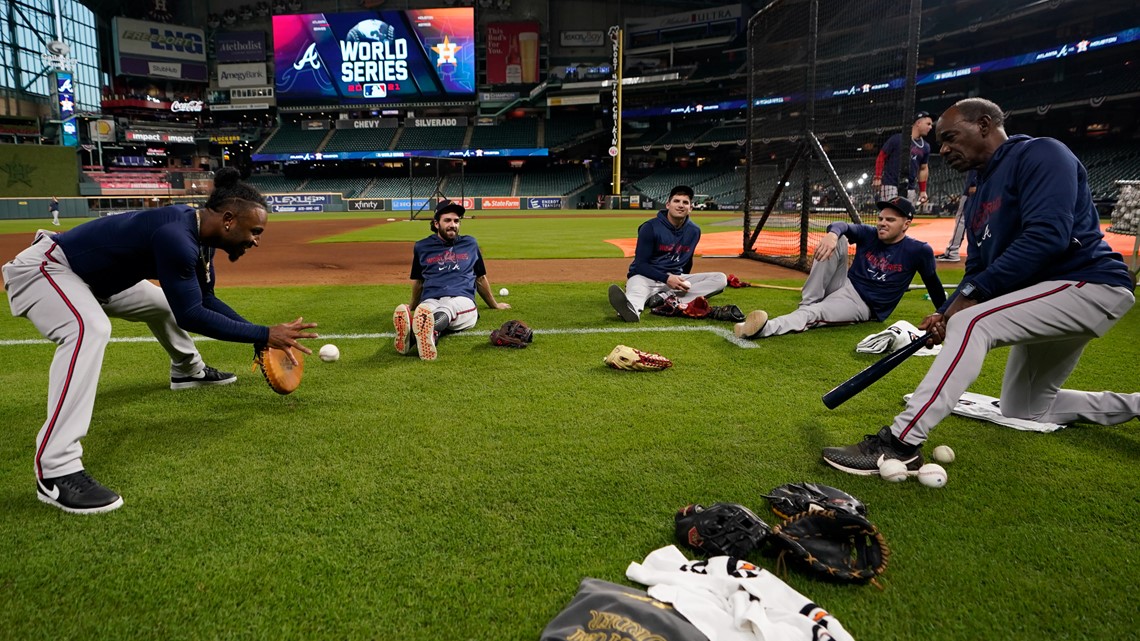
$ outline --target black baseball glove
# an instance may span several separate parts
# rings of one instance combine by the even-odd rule
[[[769,500],[772,511],[783,519],[787,519],[806,511],[835,510],[863,516],[867,513],[866,506],[857,498],[843,491],[833,487],[814,483],[789,483],[773,489],[765,498]]]
[[[817,578],[844,583],[864,583],[872,581],[887,568],[890,550],[877,527],[860,515],[833,510],[802,512],[772,529],[771,536],[778,562],[792,565]]]
[[[490,340],[493,345],[502,347],[525,348],[533,341],[533,331],[523,322],[519,320],[509,320],[503,324],[500,328],[492,331],[490,335]]]
[[[691,504],[679,510],[675,517],[676,537],[683,545],[709,556],[725,555],[737,558],[744,558],[750,553],[756,550],[769,534],[771,528],[748,509],[740,504],[717,503],[707,508],[697,504]]]

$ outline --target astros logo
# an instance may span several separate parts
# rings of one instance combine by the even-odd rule
[[[436,64],[440,66],[443,64],[457,64],[457,60],[455,54],[463,47],[450,42],[448,36],[445,35],[443,43],[433,46],[432,50],[439,54]]]

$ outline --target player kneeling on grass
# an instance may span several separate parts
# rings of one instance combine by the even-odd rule
[[[410,277],[413,281],[411,303],[398,305],[393,316],[396,352],[409,355],[415,349],[422,360],[434,360],[438,357],[437,342],[442,333],[459,331],[473,327],[479,317],[474,297],[476,290],[491,309],[510,309],[509,304],[496,301],[490,287],[481,253],[475,238],[458,234],[465,208],[461,204],[445,199],[437,204],[431,226],[433,234],[415,244]]]
[[[691,274],[695,250],[701,236],[701,229],[689,219],[694,192],[690,186],[676,186],[671,191],[665,209],[658,212],[656,217],[639,225],[634,258],[628,271],[625,292],[617,285],[611,285],[608,292],[610,304],[625,322],[638,322],[644,307],[656,308],[663,305],[669,296],[676,296],[679,305],[686,305],[699,297],[711,297],[723,291],[727,285],[727,276],[721,272]]]
[[[214,295],[214,253],[219,248],[234,262],[258,243],[268,220],[266,202],[257,189],[240,181],[237,169],[222,169],[215,177],[215,190],[201,209],[180,205],[133,212],[97,219],[62,233],[38,232],[31,246],[2,268],[12,314],[27,317],[44,336],[57,344],[49,375],[48,416],[37,437],[35,463],[38,499],[72,513],[100,513],[121,507],[122,498],[93,479],[85,470],[80,441],[89,429],[105,347],[110,339],[110,317],[145,322],[171,357],[171,389],[233,383],[237,377],[205,365],[186,330],[217,339],[312,353],[295,339],[317,337],[305,330],[317,325],[298,320],[270,327],[251,324]],[[161,289],[147,280],[158,279]]]
[[[1061,424],[1077,421],[1108,425],[1125,422],[1140,415],[1140,393],[1090,392],[1061,389],[1088,342],[1108,331],[1134,304],[1133,283],[1123,259],[1103,239],[1084,167],[1068,148],[1054,139],[1006,135],[1001,107],[987,100],[974,97],[957,102],[938,120],[937,133],[941,155],[957,172],[978,171],[979,183],[964,212],[969,250],[964,278],[948,304],[924,319],[918,328],[932,333],[931,343],[944,345],[920,384],[893,423],[855,445],[823,449],[824,462],[851,474],[873,475],[883,459],[901,459],[911,471],[923,465],[921,446],[979,374],[989,349],[1011,346],[1002,383],[1000,410],[1006,417]]]
[[[770,319],[765,311],[757,310],[749,313],[744,322],[735,324],[734,331],[737,337],[753,339],[804,331],[821,326],[887,320],[907,290],[917,271],[920,275],[936,308],[946,300],[945,291],[937,274],[933,251],[928,244],[906,235],[915,211],[911,202],[905,198],[896,197],[876,203],[880,210],[876,226],[832,222],[816,248],[813,265],[802,289],[802,300],[794,312]],[[848,239],[856,244],[855,258],[848,268]]]

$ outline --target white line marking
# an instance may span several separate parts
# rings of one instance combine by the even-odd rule
[[[758,347],[754,341],[737,338],[732,331],[719,327],[702,326],[698,327],[650,327],[606,328],[552,329],[533,330],[535,334],[546,335],[652,333],[675,332],[707,332],[712,333],[743,349],[752,349]],[[347,334],[331,334],[321,335],[319,339],[306,340],[308,342],[327,340],[386,339],[394,338],[394,332]],[[45,339],[2,339],[0,346],[52,344]],[[109,343],[146,343],[157,342],[154,337],[111,337]],[[448,336],[449,340],[456,338],[471,337],[485,339],[486,335],[480,332],[463,331]],[[193,341],[214,341],[209,337],[193,336]]]

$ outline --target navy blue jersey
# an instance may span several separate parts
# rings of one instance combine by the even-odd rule
[[[72,271],[87,283],[96,297],[104,300],[146,279],[158,280],[180,328],[216,339],[237,342],[263,343],[268,340],[269,328],[248,322],[214,295],[213,249],[199,246],[195,210],[190,206],[179,205],[109,216],[90,221],[54,236],[54,240],[63,250]]]
[[[880,152],[886,155],[882,169],[882,185],[897,185],[899,181],[900,160],[899,155],[902,136],[898,133],[887,139]],[[924,139],[920,138],[917,142],[910,140],[910,174],[907,185],[907,189],[916,189],[916,181],[920,167],[928,164],[929,155],[931,151],[930,146]]]
[[[648,220],[639,226],[634,258],[627,273],[627,278],[636,274],[660,282],[665,282],[670,274],[686,274],[691,272],[695,250],[701,236],[701,229],[688,217],[680,228],[675,227],[668,219],[666,210],[660,210],[655,218]]]
[[[437,299],[445,297],[465,297],[474,300],[476,291],[474,279],[487,274],[476,239],[471,236],[459,235],[452,244],[445,243],[436,233],[415,243],[410,279],[423,281],[422,299]]]
[[[827,231],[845,236],[856,245],[855,257],[848,271],[848,278],[857,292],[879,321],[887,320],[908,289],[916,272],[920,274],[933,303],[937,307],[945,303],[945,292],[937,274],[933,251],[927,243],[908,237],[894,244],[886,244],[878,239],[876,227],[869,225],[856,225],[843,222],[836,222],[829,225]]]
[[[971,299],[985,300],[1047,280],[1073,280],[1133,288],[1127,267],[1122,257],[1105,242],[1089,187],[1086,169],[1070,150],[1057,140],[1017,135],[1011,137],[997,149],[979,178],[976,192],[967,202],[964,213],[969,247],[965,276],[961,284],[972,282],[976,289]]]

